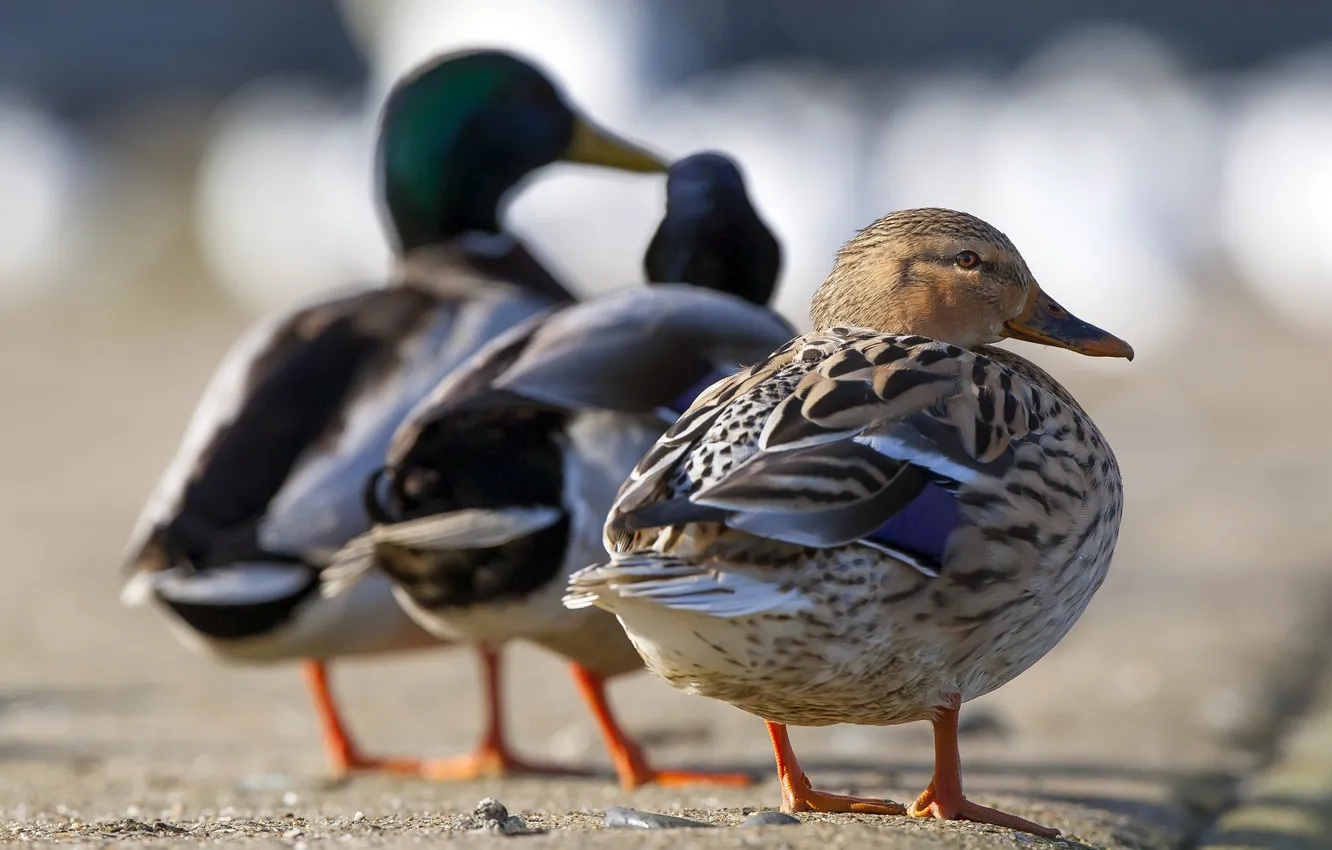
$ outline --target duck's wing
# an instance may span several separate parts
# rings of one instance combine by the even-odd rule
[[[646,413],[680,404],[677,414],[705,387],[742,364],[754,363],[795,335],[789,324],[774,312],[729,295],[682,284],[670,284],[617,293],[558,312],[542,322],[517,358],[495,382],[497,388],[566,408],[607,410],[628,413]]]
[[[298,307],[258,323],[233,346],[215,372],[193,414],[178,452],[157,484],[134,529],[126,556],[131,566],[150,569],[152,560],[165,557],[164,546],[191,560],[203,559],[212,532],[255,524],[302,458],[309,443],[328,430],[341,408],[341,394],[351,386],[351,373],[377,346],[375,337],[354,320],[368,306],[378,312],[403,314],[413,293],[394,290],[364,290]]]
[[[615,293],[584,303],[551,307],[495,337],[444,379],[416,405],[395,434],[389,454],[389,466],[406,455],[424,427],[447,416],[482,408],[592,410],[632,414],[666,412],[673,417],[683,411],[701,391],[742,364],[756,362],[794,335],[788,323],[775,313],[731,296],[687,285],[658,285],[648,289]]]
[[[361,385],[348,408],[343,432],[323,446],[294,474],[273,501],[259,536],[266,549],[308,552],[314,558],[333,550],[370,526],[361,492],[368,477],[382,465],[393,433],[418,400],[486,341],[545,306],[546,301],[506,291],[462,300],[436,301],[426,309],[421,332],[401,339],[397,367],[382,374],[378,381]]]
[[[467,412],[530,406],[531,401],[497,388],[496,381],[530,343],[543,323],[552,315],[570,307],[557,304],[537,312],[495,335],[438,380],[428,391],[414,399],[414,403],[398,424],[388,446],[385,458],[387,467],[394,468],[409,454],[424,430],[436,422]]]
[[[568,307],[556,304],[495,336],[422,396],[397,426],[381,463],[385,469],[366,481],[363,494],[377,524],[338,551],[322,577],[324,596],[340,595],[376,569],[384,569],[416,598],[434,598],[444,589],[472,600],[481,595],[461,577],[476,572],[474,561],[485,565],[488,583],[501,590],[515,564],[533,563],[530,536],[560,537],[560,530],[550,528],[565,519],[558,486],[561,446],[548,438],[563,419],[546,405],[494,388],[494,381],[521,353],[546,318]],[[420,557],[423,553],[456,553],[448,559]],[[404,483],[404,477],[429,481],[420,488]]]
[[[335,597],[345,592],[380,564],[381,546],[418,551],[449,551],[498,548],[553,526],[563,518],[562,510],[552,506],[533,507],[498,509],[467,509],[395,523],[377,525],[368,532],[359,536],[340,549],[321,576],[321,592],[326,597]],[[416,563],[399,561],[398,566],[408,572],[394,577],[414,587],[434,578],[431,570]]]
[[[302,552],[321,563],[353,536],[370,527],[362,496],[365,480],[382,465],[393,432],[417,402],[445,376],[495,336],[555,303],[566,303],[573,298],[521,241],[509,235],[468,233],[448,244],[418,249],[400,260],[392,289],[422,292],[429,298],[413,331],[397,337],[395,368],[383,370],[377,380],[358,384],[348,406],[343,428],[297,468],[274,499],[259,533],[265,548]],[[395,338],[391,327],[385,338]]]
[[[493,522],[520,529],[532,504],[556,511],[574,524],[577,542],[593,557],[606,505],[629,468],[675,413],[663,419],[659,412],[696,393],[739,362],[757,360],[791,337],[790,327],[774,314],[735,298],[688,286],[671,285],[607,296],[588,303],[552,307],[499,335],[439,383],[404,420],[394,436],[386,459],[391,481],[371,492],[386,520],[430,514],[413,522],[449,525],[456,514],[485,508]],[[330,583],[338,591],[372,566],[364,544],[338,555],[340,579]],[[449,481],[426,486],[432,496],[421,499],[404,495],[416,477],[436,478],[439,471]],[[415,548],[436,551],[476,548],[454,534]],[[395,544],[386,536],[404,524],[387,522],[376,529],[378,549]],[[492,444],[501,433],[513,448],[499,451]],[[455,458],[451,471],[436,469],[444,456]],[[580,413],[624,414],[600,419],[579,418]],[[508,477],[523,479],[522,486],[504,484]],[[539,476],[548,466],[560,472]]]
[[[1072,518],[1083,515],[1093,494],[1108,485],[1107,503],[1119,501],[1113,458],[1087,417],[1048,376],[1000,362],[998,358],[921,338],[836,330],[806,336],[748,374],[737,375],[697,402],[645,457],[621,491],[606,523],[606,548],[627,558],[649,550],[666,556],[679,535],[662,534],[662,529],[706,522],[769,541],[822,549],[860,542],[934,577],[958,557],[997,573],[1006,568],[1002,558],[971,559],[968,550],[1000,542],[1017,548],[1066,543]],[[643,585],[633,592],[688,605],[698,601],[679,582],[699,582],[699,569],[664,581],[630,578]],[[617,580],[614,563],[575,576],[573,590],[595,593],[596,584]]]
[[[366,290],[300,307],[255,326],[227,355],[204,394],[179,449],[137,522],[126,556],[132,568],[153,573],[181,563],[197,567],[261,559],[315,563],[370,526],[361,499],[363,480],[382,463],[390,435],[412,404],[444,374],[488,339],[550,303],[520,289],[475,278],[455,280],[453,293],[429,292],[411,285]]]

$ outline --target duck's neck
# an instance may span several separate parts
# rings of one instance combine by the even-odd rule
[[[509,234],[484,231],[468,231],[442,242],[429,244],[402,253],[398,258],[396,280],[428,289],[441,294],[470,295],[476,278],[506,282],[547,298],[556,303],[565,303],[576,299],[569,291],[522,242]]]
[[[387,186],[385,192],[388,214],[402,253],[407,253],[420,248],[446,244],[467,234],[485,234],[498,237],[503,234],[499,219],[500,192],[471,195],[452,201],[442,193],[428,200],[403,191],[394,191],[393,186]]]

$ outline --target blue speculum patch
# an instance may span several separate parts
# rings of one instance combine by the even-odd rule
[[[866,538],[914,555],[923,556],[941,565],[948,538],[962,521],[955,496],[943,488],[931,483],[926,484],[918,496]]]

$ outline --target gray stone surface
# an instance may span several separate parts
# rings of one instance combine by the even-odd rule
[[[1312,850],[1332,847],[1332,682],[1325,681],[1305,716],[1296,722],[1279,743],[1268,766],[1240,783],[1234,806],[1224,813],[1206,832],[1199,850]]]

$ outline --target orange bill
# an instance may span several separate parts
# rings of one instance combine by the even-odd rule
[[[1134,358],[1133,348],[1121,339],[1076,317],[1043,292],[1034,282],[1025,309],[1021,315],[1005,323],[1002,335],[1011,338],[1070,350],[1089,356]]]

